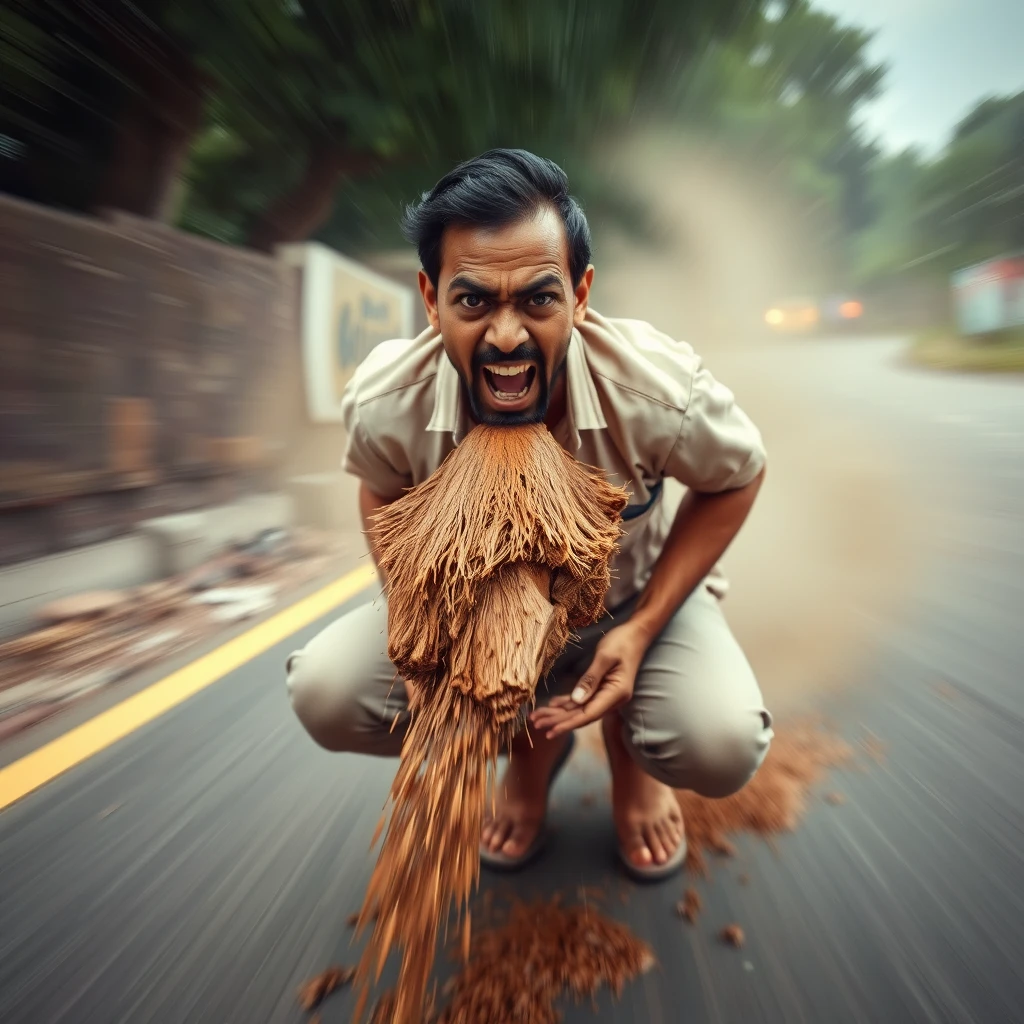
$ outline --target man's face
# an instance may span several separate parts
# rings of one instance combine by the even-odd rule
[[[591,267],[575,291],[572,285],[564,224],[555,209],[545,205],[528,218],[501,228],[451,227],[445,230],[442,246],[442,263],[437,289],[421,271],[420,286],[431,325],[441,332],[446,354],[459,373],[474,420],[493,426],[543,422],[562,373],[573,326],[583,321],[593,272]]]

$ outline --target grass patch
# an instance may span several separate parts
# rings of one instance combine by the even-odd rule
[[[960,336],[954,328],[940,328],[922,333],[913,340],[908,351],[909,359],[916,364],[936,369],[983,373],[1024,373],[1024,328],[998,334],[967,338]]]

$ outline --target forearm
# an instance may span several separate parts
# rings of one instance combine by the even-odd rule
[[[678,609],[719,561],[743,526],[760,488],[764,475],[763,470],[751,483],[741,488],[716,494],[688,492],[680,505],[660,556],[629,620],[642,636],[645,646],[653,642]]]
[[[361,481],[358,494],[358,505],[364,533],[366,537],[370,553],[382,582],[386,585],[386,579],[380,567],[380,557],[372,529],[372,517],[380,509],[392,503],[396,499],[383,498],[372,491],[365,483]]]

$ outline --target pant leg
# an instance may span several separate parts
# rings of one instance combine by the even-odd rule
[[[633,757],[648,774],[676,789],[691,789],[707,797],[720,798],[738,791],[750,780],[766,756],[773,735],[771,721],[751,667],[727,623],[718,601],[705,587],[700,587],[681,607],[649,650],[638,675],[633,697],[623,710],[623,737]]]
[[[303,648],[290,656],[287,663],[287,685],[293,708],[305,728],[317,743],[331,751],[346,751],[383,756],[398,756],[409,720],[407,696],[404,685],[387,655],[387,606],[383,599],[361,605],[329,625]]]

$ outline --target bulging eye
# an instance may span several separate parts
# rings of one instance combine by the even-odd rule
[[[554,301],[553,296],[549,293],[542,293],[531,296],[531,304],[538,307],[541,307],[549,305]]]
[[[464,307],[471,309],[479,308],[482,304],[483,300],[479,295],[469,294],[468,295],[462,296],[459,301]]]

